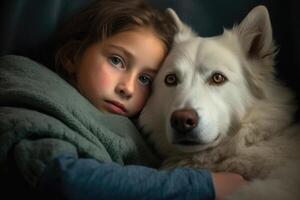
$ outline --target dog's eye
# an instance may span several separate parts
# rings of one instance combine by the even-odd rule
[[[168,74],[167,76],[166,74],[165,81],[166,85],[171,86],[176,86],[178,83],[178,79],[176,75],[174,74]]]
[[[214,73],[211,77],[209,83],[213,85],[220,85],[224,83],[226,80],[227,82],[227,78],[222,74],[220,73]]]

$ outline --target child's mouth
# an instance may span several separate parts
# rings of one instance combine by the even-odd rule
[[[115,101],[105,100],[105,105],[104,105],[107,110],[113,113],[122,115],[126,115],[127,111],[123,105],[123,104],[120,103]]]

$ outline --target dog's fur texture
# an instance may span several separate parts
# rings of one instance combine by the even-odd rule
[[[296,105],[293,94],[275,78],[274,61],[276,50],[273,40],[271,23],[267,9],[263,6],[257,6],[248,14],[240,24],[218,36],[206,38],[199,37],[187,26],[182,23],[174,11],[170,9],[169,11],[177,23],[179,31],[175,37],[174,45],[158,74],[153,85],[153,92],[139,118],[139,122],[145,135],[149,141],[165,160],[162,167],[169,168],[180,166],[185,166],[199,168],[207,168],[213,171],[228,171],[238,173],[251,180],[249,184],[233,195],[230,199],[246,199],[265,200],[300,199],[300,167],[299,163],[300,145],[300,129],[293,121]]]

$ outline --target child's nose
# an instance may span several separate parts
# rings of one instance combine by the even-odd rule
[[[123,98],[128,99],[132,97],[134,90],[134,86],[135,80],[134,76],[128,76],[120,80],[115,90],[118,95]]]

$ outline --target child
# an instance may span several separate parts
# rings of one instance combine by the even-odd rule
[[[244,184],[245,182],[240,176],[228,173],[210,173],[205,170],[195,170],[184,168],[180,168],[170,171],[160,171],[147,167],[135,165],[119,165],[130,162],[125,160],[132,155],[133,150],[124,153],[114,154],[125,144],[117,136],[113,139],[96,132],[91,135],[85,135],[89,130],[93,133],[100,128],[95,128],[92,122],[83,120],[78,116],[75,120],[71,117],[93,113],[91,116],[95,116],[93,108],[87,106],[88,112],[83,109],[75,111],[76,102],[71,102],[66,105],[66,111],[72,109],[70,116],[65,117],[65,112],[50,99],[48,104],[49,110],[40,105],[48,102],[48,98],[40,100],[37,107],[38,111],[55,117],[63,122],[73,130],[81,130],[84,134],[82,140],[88,137],[98,145],[95,135],[101,139],[100,147],[104,143],[103,152],[108,152],[103,156],[88,150],[92,147],[82,150],[86,147],[73,141],[80,136],[76,135],[71,137],[64,130],[62,135],[56,136],[56,131],[50,133],[37,140],[37,135],[31,135],[34,141],[19,141],[14,148],[14,157],[21,172],[25,174],[25,179],[33,185],[44,197],[70,199],[206,199],[223,198]],[[79,93],[87,99],[96,108],[101,111],[134,118],[140,112],[151,92],[151,83],[159,67],[170,49],[176,28],[172,20],[168,15],[150,7],[142,1],[136,0],[127,1],[117,0],[99,0],[92,4],[76,16],[65,29],[61,47],[58,51],[56,59],[59,73],[73,85]],[[124,131],[123,140],[130,140],[128,128],[121,127]],[[26,174],[32,173],[32,169],[36,170],[38,181]],[[38,164],[44,166],[41,171],[32,166]],[[113,131],[120,133],[120,127],[111,127]],[[51,96],[53,92],[50,88],[45,94]],[[85,127],[77,126],[77,118]],[[30,149],[39,148],[38,155]],[[49,146],[57,148],[49,153]],[[55,84],[55,80],[49,79],[49,84]],[[106,116],[115,120],[115,116],[107,114]],[[106,141],[119,139],[116,145],[113,141]],[[105,122],[100,121],[97,123],[106,123],[104,118],[100,118]],[[45,79],[41,79],[41,83],[46,83]],[[24,157],[24,150],[29,150]],[[57,141],[63,137],[64,141]],[[68,142],[64,143],[67,136]],[[141,142],[138,146],[145,145]],[[84,104],[83,100],[77,100]],[[25,102],[22,106],[28,106]],[[49,141],[48,137],[54,138]],[[67,101],[66,97],[61,97]],[[32,105],[28,108],[36,107]],[[17,119],[13,119],[15,124]],[[44,120],[45,125],[48,120]],[[60,95],[64,95],[63,91]]]

